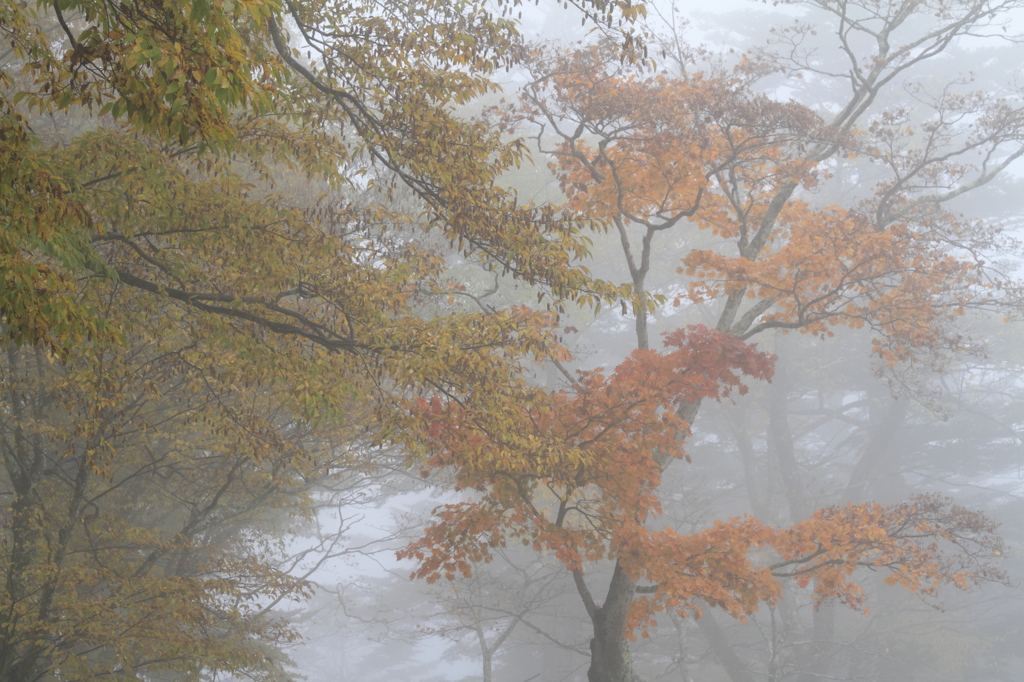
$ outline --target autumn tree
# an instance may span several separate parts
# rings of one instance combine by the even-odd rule
[[[521,409],[495,421],[452,401],[423,400],[413,409],[425,422],[433,466],[454,468],[470,500],[438,509],[436,523],[405,554],[419,561],[418,575],[433,579],[470,571],[472,563],[488,560],[493,547],[519,541],[556,554],[572,574],[593,627],[590,681],[631,682],[634,676],[627,640],[663,610],[699,614],[703,603],[742,617],[781,597],[779,578],[794,578],[823,602],[833,599],[857,608],[863,595],[851,576],[859,565],[891,570],[888,582],[921,593],[945,581],[961,587],[1000,576],[986,561],[1000,550],[989,521],[946,500],[926,497],[887,507],[863,503],[812,511],[788,528],[774,528],[749,518],[731,520],[690,536],[657,526],[658,488],[664,469],[685,456],[683,441],[704,402],[742,389],[742,378],[770,379],[773,359],[747,341],[769,330],[795,330],[824,337],[838,324],[874,331],[873,352],[884,369],[926,365],[977,349],[956,323],[967,309],[998,309],[1016,301],[1016,286],[992,261],[1015,245],[993,226],[958,215],[945,204],[993,180],[1024,152],[1020,98],[1015,90],[973,92],[967,79],[934,87],[920,77],[927,65],[962,38],[1000,29],[1017,3],[809,3],[813,19],[778,30],[774,46],[729,66],[680,44],[677,72],[631,65],[612,44],[540,50],[519,104],[506,111],[507,122],[531,124],[573,212],[600,219],[619,239],[630,278],[621,304],[635,315],[637,350],[612,372],[566,373],[569,386],[560,393],[523,395]],[[823,113],[761,93],[758,83],[778,75],[842,84],[846,94]],[[692,326],[666,335],[664,352],[654,351],[648,326],[653,312],[668,301],[710,316],[712,327]],[[850,165],[871,189],[840,206],[815,199],[838,167]],[[681,286],[652,292],[647,283],[656,252],[677,247]],[[614,573],[602,600],[586,577],[588,561],[612,560]],[[889,91],[899,85],[915,95],[910,104],[884,107]],[[835,51],[820,59],[811,39],[826,27]]]
[[[260,679],[281,675],[280,661],[261,647],[290,637],[290,629],[263,613],[267,603],[306,593],[306,584],[269,560],[272,552],[244,532],[269,509],[302,506],[302,485],[338,465],[327,443],[299,443],[311,427],[352,429],[366,423],[365,443],[414,443],[401,402],[412,394],[477,403],[489,385],[524,385],[519,360],[554,343],[551,311],[521,308],[485,314],[439,315],[435,303],[447,294],[443,255],[416,242],[416,230],[433,229],[467,258],[484,258],[502,272],[545,289],[552,310],[569,300],[585,303],[619,295],[571,263],[589,248],[576,220],[553,207],[523,205],[495,179],[523,158],[525,147],[457,114],[458,107],[495,88],[490,76],[519,55],[516,25],[480,3],[176,2],[4,2],[0,7],[0,325],[4,354],[4,459],[2,677],[92,679],[101,670],[132,680],[162,668],[185,675],[220,670]],[[607,23],[639,16],[629,2],[580,2],[590,19]],[[286,193],[284,176],[304,179],[306,194]]]
[[[237,367],[160,309],[158,299],[141,308],[127,288],[108,292],[106,321],[124,330],[132,317],[133,336],[124,343],[98,343],[78,349],[75,360],[60,364],[41,349],[7,347],[2,376],[4,413],[0,423],[0,486],[10,501],[2,516],[5,534],[0,550],[2,629],[0,633],[0,672],[6,679],[39,680],[59,671],[61,679],[93,679],[106,673],[128,680],[170,672],[189,674],[229,672],[246,679],[286,679],[280,647],[296,636],[290,625],[271,610],[274,603],[310,594],[309,572],[296,571],[270,529],[287,515],[283,530],[316,512],[319,482],[331,472],[355,467],[351,446],[359,442],[361,424],[314,433],[297,418],[298,407],[286,392],[264,389],[237,377]],[[321,561],[335,550],[330,545],[308,549]]]

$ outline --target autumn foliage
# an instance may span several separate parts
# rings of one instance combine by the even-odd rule
[[[470,575],[473,563],[490,562],[492,551],[511,542],[531,545],[536,551],[553,554],[570,572],[582,574],[589,562],[612,558],[640,588],[630,608],[627,634],[653,626],[657,612],[669,609],[700,616],[699,602],[719,607],[740,618],[781,598],[780,578],[793,578],[801,588],[812,584],[818,601],[835,599],[859,609],[864,598],[852,575],[860,566],[890,571],[886,582],[928,596],[943,582],[964,589],[979,582],[1005,578],[985,561],[1003,547],[990,521],[943,498],[927,495],[893,508],[870,504],[824,509],[791,528],[775,529],[753,518],[736,518],[687,536],[667,527],[654,530],[661,508],[657,493],[663,469],[673,459],[686,459],[684,444],[690,425],[679,416],[679,407],[746,391],[741,378],[770,379],[773,358],[729,334],[697,326],[666,336],[666,352],[637,350],[611,373],[581,372],[572,390],[531,393],[520,410],[497,417],[438,399],[416,401],[410,411],[425,422],[423,445],[430,454],[429,466],[454,470],[458,489],[469,492],[470,501],[441,506],[422,538],[398,554],[419,561],[414,575],[432,581]]]
[[[787,328],[824,336],[833,325],[871,326],[884,364],[968,347],[951,324],[958,313],[997,302],[1009,287],[984,268],[984,254],[1003,243],[996,231],[966,221],[941,206],[964,187],[986,183],[1005,163],[986,165],[1023,126],[1017,113],[955,101],[932,131],[944,141],[946,121],[975,120],[983,129],[966,148],[990,156],[978,167],[910,149],[907,118],[893,113],[856,128],[885,71],[917,59],[879,55],[852,103],[834,120],[756,92],[764,66],[752,60],[675,79],[650,69],[632,35],[572,51],[530,53],[507,12],[519,2],[460,1],[182,0],[0,2],[0,348],[3,352],[0,479],[8,499],[0,515],[0,677],[22,680],[154,675],[284,677],[283,663],[269,652],[294,635],[263,606],[308,593],[308,584],[269,560],[268,539],[250,531],[272,512],[311,514],[309,484],[330,472],[360,469],[327,436],[405,450],[416,467],[449,472],[466,501],[441,507],[424,537],[404,551],[428,580],[467,574],[496,548],[517,542],[554,555],[575,577],[588,612],[609,642],[651,624],[658,610],[697,611],[697,599],[741,616],[778,599],[781,576],[859,607],[854,568],[888,569],[891,581],[919,593],[1001,577],[983,561],[999,547],[986,520],[942,500],[926,498],[899,507],[856,506],[822,511],[786,530],[739,518],[687,536],[660,526],[658,489],[666,466],[686,457],[685,440],[702,401],[722,400],[772,376],[772,357],[747,342],[761,331]],[[638,349],[612,371],[569,372],[565,390],[541,390],[531,376],[530,362],[569,362],[556,327],[560,313],[616,303],[636,316]],[[831,172],[822,161],[851,156],[883,159],[895,173],[849,206],[814,202],[811,193]],[[524,202],[502,178],[531,157],[527,140],[504,134],[528,123],[566,198],[564,206]],[[535,77],[494,125],[465,116],[464,106],[500,89],[492,74],[525,58]],[[540,305],[485,305],[449,274],[447,256],[529,291]],[[675,228],[698,235],[672,265],[683,277],[671,295],[648,288],[654,239]],[[668,334],[661,350],[652,350],[646,324],[657,303],[714,308],[717,322]],[[619,232],[631,279],[623,284],[599,280],[585,267],[594,245],[590,229]],[[582,585],[591,561],[615,560],[618,592],[599,606]],[[630,0],[569,0],[602,25],[644,16]],[[982,2],[936,9],[959,36],[991,12]],[[628,614],[605,628],[600,609],[631,601]],[[633,682],[626,664],[598,679]],[[451,306],[456,293],[475,300],[479,310]]]
[[[811,518],[789,528],[775,529],[749,517],[716,522],[712,528],[684,537],[669,527],[655,532],[640,528],[618,551],[634,579],[655,584],[632,603],[630,624],[645,633],[656,613],[668,608],[700,615],[696,600],[721,608],[740,619],[756,610],[762,602],[774,605],[781,597],[780,579],[792,578],[801,589],[812,585],[816,603],[834,599],[852,608],[864,608],[864,594],[852,575],[861,567],[888,572],[884,582],[924,596],[935,596],[939,585],[948,584],[964,590],[986,581],[1004,581],[1007,576],[990,562],[1001,554],[1003,544],[989,518],[936,495],[920,495],[905,503],[887,507],[873,503],[831,508],[815,511]]]
[[[901,118],[876,120],[870,135],[849,125],[832,124],[799,103],[777,101],[755,90],[757,81],[770,67],[746,60],[733,70],[711,64],[707,71],[673,77],[622,64],[607,43],[569,51],[539,51],[533,68],[538,78],[527,87],[518,107],[505,113],[509,126],[525,120],[539,127],[538,143],[549,155],[550,165],[573,210],[602,219],[619,231],[640,230],[644,255],[656,233],[698,229],[713,246],[687,249],[677,263],[686,291],[673,297],[675,303],[729,302],[717,326],[745,339],[767,330],[784,328],[824,336],[833,325],[873,328],[877,335],[876,353],[888,364],[937,352],[963,350],[965,341],[948,323],[966,309],[990,306],[1016,289],[1011,282],[986,270],[985,253],[1012,251],[1015,243],[995,228],[967,220],[942,206],[942,195],[926,193],[938,176],[967,173],[966,167],[945,166],[942,159],[921,158],[916,169],[896,168],[896,180],[881,182],[869,196],[842,206],[820,202],[813,194],[833,173],[822,161],[835,156],[883,159],[885,139],[900,135]],[[647,256],[627,253],[638,302],[650,296],[638,275],[648,271]],[[882,162],[896,167],[914,152],[901,150]]]
[[[844,112],[831,122],[798,103],[774,101],[755,87],[771,66],[750,61],[672,76],[627,59],[608,42],[571,49],[537,50],[530,65],[534,77],[517,101],[498,111],[509,131],[527,124],[566,198],[566,210],[597,221],[598,229],[617,232],[631,281],[624,285],[623,314],[631,303],[639,348],[611,373],[581,371],[569,390],[524,392],[517,409],[495,417],[440,399],[420,401],[409,409],[423,420],[429,466],[451,470],[469,500],[441,507],[422,538],[399,555],[419,561],[415,575],[433,580],[465,573],[510,541],[552,554],[571,572],[595,629],[589,680],[634,680],[625,638],[648,629],[659,611],[699,614],[704,603],[741,618],[780,598],[783,577],[812,590],[818,603],[832,599],[860,609],[864,598],[853,576],[857,569],[888,571],[886,582],[926,596],[944,582],[960,588],[1005,577],[988,563],[1001,547],[990,521],[945,499],[925,496],[891,508],[867,503],[820,510],[789,528],[774,528],[752,518],[734,518],[688,536],[658,525],[660,475],[674,460],[685,459],[684,441],[702,402],[742,390],[741,378],[768,380],[773,359],[745,341],[767,330],[796,330],[825,338],[836,324],[875,331],[874,352],[883,368],[969,350],[954,321],[967,309],[992,306],[1013,292],[1013,286],[986,270],[983,254],[1013,245],[995,230],[964,219],[942,207],[943,197],[927,193],[949,157],[922,158],[911,172],[897,167],[910,150],[887,158],[897,177],[845,206],[818,201],[812,193],[832,175],[826,159],[884,156],[879,141],[895,123],[882,116],[868,136]],[[715,330],[695,326],[667,336],[665,352],[649,350],[647,319],[663,303],[699,307],[717,320]],[[660,234],[671,232],[681,245],[674,295],[649,290],[648,278]],[[605,558],[616,564],[604,603],[593,597],[583,577],[591,563]]]
[[[483,500],[456,504],[439,511],[442,522],[431,527],[423,538],[400,554],[421,560],[417,575],[434,579],[469,573],[471,563],[488,559],[490,547],[501,546],[511,539],[554,552],[569,570],[581,570],[583,561],[605,558],[613,551],[605,543],[627,536],[660,510],[656,491],[664,458],[684,458],[683,441],[690,426],[673,409],[681,403],[726,396],[733,390],[744,391],[741,377],[768,378],[771,357],[732,337],[699,326],[666,337],[667,352],[636,351],[608,376],[601,371],[581,372],[573,389],[549,394],[538,390],[524,396],[523,408],[501,415],[464,407],[455,401],[419,400],[411,410],[424,424],[424,441],[433,467],[455,467],[459,488],[484,492]]]

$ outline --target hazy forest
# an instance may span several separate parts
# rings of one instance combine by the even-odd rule
[[[299,682],[1021,682],[1024,668],[1024,0],[653,0],[0,0],[0,682]]]

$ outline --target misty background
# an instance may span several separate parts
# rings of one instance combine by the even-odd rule
[[[693,462],[671,468],[661,488],[665,516],[656,522],[690,533],[721,519],[748,514],[780,526],[800,521],[814,509],[853,502],[897,503],[921,492],[945,494],[996,519],[1007,542],[1006,568],[1017,583],[1024,570],[1024,353],[1021,322],[973,313],[963,320],[963,329],[985,347],[976,357],[958,358],[939,375],[910,367],[905,374],[885,372],[872,357],[869,332],[835,327],[833,339],[776,331],[756,343],[779,357],[772,383],[754,383],[749,394],[703,408],[688,445]],[[578,682],[586,679],[591,630],[569,575],[554,558],[525,548],[505,550],[493,563],[475,567],[473,578],[430,584],[408,580],[413,564],[396,560],[393,552],[414,537],[433,507],[455,495],[395,463],[394,470],[352,481],[359,497],[322,511],[320,525],[345,530],[336,552],[314,575],[319,588],[312,600],[286,613],[300,625],[305,641],[288,651],[297,671],[313,682],[347,680],[469,681],[482,679],[482,664],[501,682]],[[828,605],[816,610],[808,592],[789,585],[783,602],[742,623],[710,608],[700,620],[665,614],[651,637],[633,645],[637,669],[646,681],[751,682],[776,674],[781,679],[992,681],[1024,679],[1024,603],[1019,587],[988,585],[964,595],[947,589],[931,602],[909,595],[869,575],[861,581],[867,595],[868,614]],[[812,7],[733,1],[715,3],[657,2],[647,5],[651,55],[665,74],[681,67],[673,55],[675,41],[700,46],[730,64],[746,52],[772,48],[772,27],[828,20]],[[1022,59],[1021,44],[981,36],[960,41],[912,77],[921,82],[941,85],[971,76],[971,87],[1010,89]],[[614,368],[634,347],[633,317],[616,308],[567,320],[574,369]],[[1024,163],[1017,161],[994,183],[955,200],[956,211],[1020,234]],[[843,96],[841,84],[813,74],[766,77],[757,87],[777,100],[795,100],[823,114],[834,113]],[[598,39],[571,9],[524,6],[521,28],[531,39],[569,46]],[[672,296],[686,287],[676,269],[682,256],[702,242],[695,228],[666,235],[657,245],[649,290]],[[850,162],[806,199],[820,205],[849,203],[871,192],[870,168]],[[562,201],[543,154],[537,152],[534,163],[506,179],[526,200]],[[514,284],[492,276],[455,260],[451,271],[499,306],[530,299]],[[629,281],[616,234],[597,236],[591,270],[613,281]],[[651,318],[651,337],[695,322],[714,323],[709,312],[667,304]],[[825,62],[838,54],[834,35],[824,23],[812,48]],[[530,75],[517,71],[496,76],[511,100]],[[878,108],[905,105],[910,90],[895,86]],[[548,366],[536,378],[554,389],[565,385],[560,372]],[[300,534],[292,540],[298,548],[309,539]]]
[[[493,561],[474,565],[472,575],[429,582],[410,578],[417,565],[395,555],[421,536],[437,506],[474,497],[454,491],[455,473],[428,467],[379,435],[368,408],[354,399],[337,425],[311,424],[271,389],[226,377],[216,391],[202,383],[202,373],[220,371],[210,347],[166,350],[188,336],[147,303],[126,312],[152,325],[130,355],[113,363],[132,405],[117,414],[126,426],[106,471],[94,471],[107,515],[140,535],[139,547],[159,546],[160,531],[187,527],[197,556],[228,556],[252,592],[219,596],[220,604],[252,606],[252,622],[294,627],[300,638],[272,647],[244,633],[242,647],[274,661],[284,657],[294,678],[317,682],[585,682],[594,630],[571,574],[555,555],[516,545],[496,550]],[[814,599],[813,587],[784,581],[783,599],[742,621],[704,604],[700,619],[669,611],[631,645],[636,673],[643,682],[811,682],[839,680],[874,682],[1018,682],[1024,679],[1024,341],[1024,305],[966,310],[946,330],[966,352],[939,350],[917,362],[884,362],[868,328],[833,326],[808,333],[768,330],[751,341],[776,358],[773,378],[716,402],[705,398],[685,446],[689,458],[668,468],[658,489],[664,511],[648,524],[692,535],[721,520],[750,516],[780,528],[806,521],[817,509],[861,503],[900,504],[925,493],[946,496],[997,521],[1006,548],[993,558],[1011,579],[962,591],[944,588],[922,597],[885,583],[887,572],[866,567],[855,577],[867,597],[862,611]],[[891,5],[887,0],[791,2],[655,0],[640,23],[653,76],[676,79],[725,74],[774,102],[796,102],[828,121],[850,98],[848,53],[869,54],[872,47],[862,36],[840,45],[836,18],[821,7],[864,12]],[[858,126],[865,149],[891,144],[892,160],[942,154],[923,141],[938,115],[953,131],[998,118],[999,103],[1020,111],[1024,78],[1024,12],[1011,0],[996,23],[949,43],[881,91]],[[420,199],[377,166],[354,159],[348,188],[340,190],[280,167],[269,170],[292,207],[352,221],[353,262],[386,270],[410,243],[439,259],[448,290],[416,291],[423,319],[535,304],[539,292],[481,259],[469,257],[413,219],[396,218],[382,236],[360,224],[360,211],[422,216]],[[10,348],[2,377],[7,393],[0,430],[13,433],[21,394],[42,413],[31,417],[44,440],[76,442],[79,421],[104,390],[74,385],[75,367]],[[504,135],[526,139],[532,159],[501,178],[523,204],[566,203],[550,153],[560,139],[525,116],[509,124],[520,96],[540,80],[535,61],[490,76],[503,87],[458,108],[461,117],[506,125]],[[685,220],[655,236],[644,290],[661,298],[645,322],[651,348],[661,348],[661,336],[691,325],[716,326],[722,302],[693,303],[682,259],[697,248],[724,251],[732,245]],[[638,347],[638,320],[626,303],[599,308],[568,307],[557,323],[571,361],[537,363],[529,379],[551,390],[569,389],[576,371],[612,370]],[[795,199],[813,208],[866,206],[900,169],[851,152],[821,161],[817,185],[796,190]],[[1016,248],[1024,238],[1024,159],[1016,159],[989,182],[944,204],[982,231],[998,227]],[[610,28],[595,29],[576,9],[540,1],[513,8],[528,50],[555,55],[623,39]],[[622,240],[636,249],[644,230],[633,224],[593,234],[592,255],[580,264],[610,283],[631,282]],[[31,122],[55,148],[98,123],[83,116],[38,114]],[[1007,152],[952,133],[936,142],[969,149],[949,163],[1000,166]],[[990,270],[1020,280],[1023,249],[977,255],[965,244],[949,243],[950,252],[986,259]],[[585,573],[596,594],[604,594],[613,570],[610,562],[588,562]],[[55,450],[50,491],[58,501],[72,466]],[[259,426],[240,438],[219,424],[231,421]],[[100,506],[70,521],[88,533]],[[896,33],[928,32],[925,22],[913,16]],[[311,584],[308,591],[275,580],[275,570]],[[181,675],[142,672],[152,682],[177,682]],[[920,0],[941,15],[955,2]],[[978,91],[992,108],[963,106]],[[1006,135],[1020,145],[1024,128],[1018,121]],[[256,455],[239,464],[231,456],[251,446]],[[313,298],[299,287],[287,296]],[[214,672],[203,680],[235,680]]]

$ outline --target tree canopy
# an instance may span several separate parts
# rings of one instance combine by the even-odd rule
[[[328,474],[370,466],[345,456],[344,443],[414,442],[401,405],[410,393],[473,401],[485,385],[522,381],[518,360],[554,342],[549,310],[516,309],[484,315],[437,315],[435,303],[448,293],[442,256],[415,238],[420,229],[434,229],[460,251],[545,290],[550,308],[614,294],[571,262],[589,247],[576,222],[552,207],[524,205],[494,180],[524,158],[524,146],[458,114],[458,107],[495,88],[490,75],[515,59],[519,39],[513,22],[476,3],[87,2],[4,3],[0,9],[0,319],[7,357],[4,378],[3,638],[0,677],[92,679],[101,672],[132,680],[165,669],[195,676],[221,670],[262,680],[285,674],[272,648],[293,635],[288,625],[266,615],[269,604],[307,594],[307,584],[276,562],[258,523],[276,508],[311,509],[311,486]],[[636,15],[629,3],[587,2],[580,6],[597,21]]]

